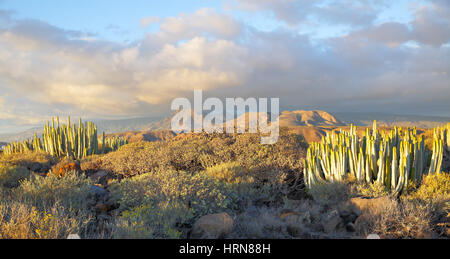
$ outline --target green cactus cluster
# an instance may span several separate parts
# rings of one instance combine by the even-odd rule
[[[128,141],[122,137],[114,137],[106,138],[104,134],[102,143],[102,152],[104,153],[117,150],[122,146],[128,144]]]
[[[350,175],[361,182],[376,183],[383,185],[393,193],[398,195],[405,191],[409,181],[420,183],[429,161],[429,151],[425,149],[423,136],[419,136],[416,129],[404,129],[396,127],[392,130],[387,132],[377,130],[376,120],[374,121],[372,130],[367,128],[362,138],[358,137],[356,126],[351,125],[349,132],[344,131],[328,133],[320,142],[312,143],[308,149],[305,161],[304,178],[308,189],[318,183],[342,181]],[[439,173],[442,165],[442,154],[443,140],[435,133],[435,149],[432,156],[428,173]]]
[[[429,173],[438,172],[440,172],[441,168],[442,168],[443,158],[445,152],[450,152],[450,123],[447,124],[447,125],[440,127],[435,128],[433,131],[433,154],[431,160],[429,169]]]
[[[105,134],[103,133],[102,147],[100,151],[99,147],[99,143],[97,134],[98,130],[96,125],[92,122],[85,122],[84,124],[80,118],[79,125],[71,124],[70,117],[67,120],[67,124],[60,124],[58,116],[56,119],[52,118],[52,122],[48,121],[44,127],[44,131],[41,138],[39,138],[36,133],[33,139],[20,142],[15,142],[11,143],[4,148],[4,153],[7,154],[33,152],[37,152],[41,151],[46,152],[53,156],[60,157],[66,156],[78,159],[96,154],[100,154],[109,151],[117,150],[121,146],[127,144],[127,141],[122,138],[105,138]]]

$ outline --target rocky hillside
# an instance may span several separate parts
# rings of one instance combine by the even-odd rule
[[[345,126],[345,124],[335,117],[329,113],[324,111],[317,110],[313,111],[297,110],[299,111],[284,111],[280,116],[280,126],[284,127],[297,126]]]
[[[352,123],[358,126],[371,126],[373,121],[373,120],[377,120],[378,126],[385,126],[389,127],[396,126],[407,127],[411,127],[415,126],[419,128],[433,128],[437,126],[445,124],[450,121],[450,118],[446,117],[433,116],[411,115],[402,115],[379,113],[368,113],[352,112],[348,113],[341,112],[337,113],[332,114],[348,125]]]
[[[109,134],[106,136],[113,136],[122,137],[128,140],[129,143],[133,143],[143,141],[151,142],[158,141],[164,141],[169,140],[175,137],[176,135],[175,133],[169,130],[158,130],[154,131],[136,131],[117,133],[113,134]]]

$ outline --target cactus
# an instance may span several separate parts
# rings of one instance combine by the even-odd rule
[[[44,151],[53,156],[60,157],[66,156],[78,159],[96,154],[105,153],[105,148],[109,151],[117,150],[121,146],[127,144],[127,141],[122,138],[105,139],[105,135],[103,132],[103,143],[102,152],[99,153],[97,131],[98,133],[97,126],[92,122],[85,122],[84,124],[80,118],[79,125],[71,124],[70,117],[68,117],[67,124],[68,125],[60,124],[59,117],[56,117],[56,122],[54,118],[45,124],[42,139],[35,134],[34,138],[30,140],[26,140],[22,142],[15,142],[11,143],[4,148],[4,153],[7,154]]]
[[[442,169],[443,157],[446,152],[450,152],[450,122],[446,126],[438,127],[434,129],[433,134],[433,154],[431,159],[428,173],[440,173]]]
[[[396,127],[392,130],[387,132],[378,130],[376,121],[374,121],[372,131],[367,128],[362,138],[358,137],[356,126],[351,125],[349,132],[343,131],[327,133],[320,143],[312,143],[308,148],[304,172],[306,186],[310,188],[316,183],[341,181],[351,174],[358,182],[377,183],[391,190],[395,195],[399,195],[406,190],[408,183],[412,181],[419,184],[426,169],[427,157],[423,136],[417,136],[417,129],[404,129]],[[428,173],[439,173],[442,165],[444,143],[448,143],[448,135],[450,124],[445,129],[435,130],[434,146]]]

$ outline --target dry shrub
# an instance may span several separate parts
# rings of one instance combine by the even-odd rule
[[[18,154],[4,155],[0,155],[0,164],[7,164],[26,167],[31,168],[34,163],[39,163],[48,166],[49,168],[53,165],[57,163],[57,158],[52,156],[47,153],[43,152],[33,152],[29,153]]]
[[[404,200],[400,202],[393,199],[390,199],[376,209],[362,215],[357,221],[357,232],[362,236],[367,236],[368,234],[375,233],[386,238],[399,239],[404,239],[411,238],[416,239],[429,238],[433,237],[433,229],[432,225],[433,219],[433,210],[430,204],[425,204],[415,201]]]
[[[76,218],[71,215],[68,215],[62,207],[57,204],[47,210],[43,211],[38,210],[37,208],[20,202],[11,202],[7,203],[3,202],[0,205],[0,239],[65,239],[70,234],[76,234],[80,233],[81,227],[84,223],[81,218]]]

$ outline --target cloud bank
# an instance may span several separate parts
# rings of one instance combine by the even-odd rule
[[[243,0],[238,2],[234,1],[232,6],[249,13],[268,12],[276,19],[288,24],[271,31],[260,31],[227,13],[207,8],[169,18],[143,17],[139,26],[145,27],[154,23],[159,24],[159,29],[132,43],[120,43],[101,40],[94,34],[62,29],[41,21],[16,19],[11,12],[0,11],[0,132],[9,130],[11,125],[30,125],[56,114],[89,117],[147,116],[170,113],[170,100],[179,97],[191,97],[194,89],[203,89],[207,95],[222,97],[281,97],[281,107],[319,108],[334,111],[369,111],[450,115],[450,46],[450,4],[444,0],[437,0],[414,7],[412,21],[408,23],[393,22],[375,23],[378,13],[387,6],[384,2],[364,0],[358,1],[332,1],[334,5],[322,5],[324,1],[270,0]],[[332,24],[347,24],[351,29],[346,35],[313,42],[308,34],[299,34],[293,26],[314,20]]]

